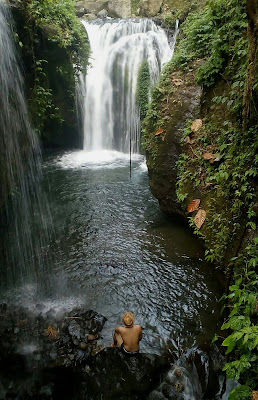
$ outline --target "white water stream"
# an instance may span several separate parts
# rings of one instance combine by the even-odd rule
[[[164,30],[148,19],[140,19],[138,20],[117,20],[113,22],[83,22],[88,34],[92,52],[90,61],[91,65],[86,76],[82,77],[81,81],[84,105],[84,150],[90,151],[103,150],[116,150],[122,152],[129,153],[131,139],[132,153],[140,153],[140,113],[137,101],[137,84],[139,69],[144,60],[148,61],[151,85],[157,82],[163,65],[172,58],[178,27],[176,26],[174,37],[170,45]]]

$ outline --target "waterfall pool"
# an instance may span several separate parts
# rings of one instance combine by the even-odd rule
[[[44,170],[45,183],[57,237],[48,250],[56,256],[56,262],[49,280],[52,288],[51,295],[41,299],[46,309],[53,308],[57,310],[68,309],[81,304],[102,314],[108,318],[103,334],[102,343],[106,346],[111,344],[113,328],[121,322],[121,316],[127,309],[135,312],[137,322],[144,326],[144,336],[141,347],[144,351],[160,353],[171,344],[177,343],[188,347],[195,343],[199,344],[211,340],[216,330],[220,313],[220,305],[218,301],[223,292],[222,278],[221,273],[205,262],[203,249],[199,241],[187,227],[161,213],[157,202],[150,193],[146,166],[144,157],[140,155],[133,155],[131,180],[129,175],[129,156],[123,153],[107,151],[93,152],[76,151],[62,154],[48,154],[45,159]],[[30,306],[38,301],[36,291],[27,289],[22,301]]]

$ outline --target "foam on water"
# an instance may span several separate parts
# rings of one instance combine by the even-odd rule
[[[64,169],[80,169],[84,168],[91,169],[106,169],[121,168],[128,167],[130,162],[130,155],[126,153],[120,152],[113,150],[101,150],[97,151],[77,151],[66,153],[60,157],[55,160],[56,165]],[[140,163],[140,167],[142,170],[145,163],[145,159],[143,155],[137,154],[132,154],[131,157],[132,162],[136,163]]]

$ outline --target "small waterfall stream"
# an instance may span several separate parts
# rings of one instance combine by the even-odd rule
[[[39,143],[37,136],[30,124],[23,86],[23,81],[15,48],[12,16],[8,5],[4,0],[0,0],[0,107],[0,177],[1,181],[0,192],[1,238],[1,257],[0,262],[1,284],[8,284],[16,282],[21,278],[26,282],[36,279],[45,274],[47,265],[44,253],[48,240],[48,233],[47,222],[50,218],[46,200],[40,186],[40,182],[42,174],[41,167],[41,157]]]
[[[137,85],[139,69],[143,61],[147,60],[149,67],[151,87],[158,79],[163,65],[171,59],[178,29],[176,25],[173,41],[169,45],[166,33],[151,20],[147,19],[121,20],[102,22],[90,22],[82,21],[88,34],[92,52],[91,59],[91,66],[83,80],[85,93],[84,102],[84,150],[116,150],[122,152],[129,153],[130,139],[133,153],[140,153],[140,113],[137,101]]]

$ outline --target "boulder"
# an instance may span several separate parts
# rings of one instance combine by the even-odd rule
[[[141,0],[140,3],[140,15],[147,17],[153,17],[157,15],[160,12],[163,1],[164,0]]]
[[[96,15],[100,18],[106,18],[108,15],[108,11],[105,9],[103,9]]]
[[[109,14],[111,17],[126,18],[130,17],[131,15],[131,2],[128,0],[110,0],[108,3],[108,8]]]
[[[120,349],[110,347],[103,350],[96,355],[89,368],[85,368],[84,373],[83,381],[87,382],[88,392],[92,398],[113,399],[144,399],[152,391],[159,382],[162,372],[168,369],[169,363],[162,357],[151,354],[139,354],[135,356],[124,355]]]
[[[76,13],[79,16],[81,16],[88,13],[91,14],[96,14],[100,12],[102,10],[107,8],[108,1],[100,0],[93,1],[89,1],[85,0],[87,1],[79,1],[75,3]]]
[[[97,19],[97,15],[93,14],[90,14],[86,13],[88,14],[83,14],[83,19],[85,19],[91,21]]]

